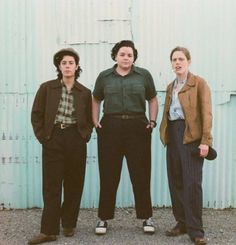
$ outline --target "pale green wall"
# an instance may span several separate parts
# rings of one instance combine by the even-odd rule
[[[19,208],[42,207],[41,188],[41,148],[33,134],[30,122],[30,113],[33,99],[36,91],[41,83],[55,77],[55,70],[52,63],[52,55],[60,48],[70,46],[76,48],[80,53],[83,72],[80,81],[92,90],[98,72],[111,66],[110,50],[114,43],[122,39],[133,39],[140,53],[136,64],[151,70],[157,88],[160,105],[159,123],[163,107],[165,87],[173,77],[169,62],[169,54],[172,48],[178,45],[183,45],[190,49],[192,56],[192,72],[204,77],[209,83],[212,90],[214,119],[213,133],[214,137],[214,145],[218,151],[218,159],[213,162],[206,162],[204,169],[204,206],[216,208],[236,207],[236,155],[235,151],[236,135],[235,129],[236,119],[235,111],[236,105],[236,86],[234,80],[236,76],[235,62],[236,46],[236,1],[232,0],[87,0],[0,0],[0,55],[0,192],[0,202],[6,207]],[[170,206],[170,201],[166,175],[165,148],[160,144],[158,129],[153,131],[152,157],[153,161],[152,172],[152,197],[154,206]],[[87,172],[82,203],[82,207],[97,207],[99,194],[99,179],[97,163],[96,135],[94,132],[88,147]],[[117,198],[117,207],[133,206],[133,196],[125,162]]]

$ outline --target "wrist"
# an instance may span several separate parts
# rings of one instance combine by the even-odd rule
[[[94,122],[94,127],[97,128],[99,123],[100,122]]]
[[[149,120],[149,122],[152,126],[154,129],[157,125],[157,124],[155,120]]]

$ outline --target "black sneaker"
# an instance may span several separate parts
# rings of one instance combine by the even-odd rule
[[[155,232],[155,228],[153,222],[151,218],[148,219],[143,222],[143,229],[145,233],[152,234]]]
[[[98,221],[98,222],[95,229],[95,233],[98,235],[102,235],[106,234],[108,224],[107,221],[103,221],[102,220]]]

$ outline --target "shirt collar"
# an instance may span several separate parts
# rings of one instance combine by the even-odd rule
[[[117,73],[116,68],[117,68],[117,64],[115,64],[112,68],[112,73],[117,74],[115,75],[119,75],[119,73]],[[133,64],[130,71],[127,75],[128,75],[134,72],[135,70],[135,68]]]
[[[178,80],[178,78],[176,78],[175,81],[174,85],[175,83],[175,85],[180,84],[183,86],[187,81],[187,77],[185,80]]]
[[[108,69],[104,75],[107,76],[113,73],[117,75],[118,73],[116,71],[117,64],[115,64],[112,68]],[[129,74],[133,73],[131,72],[135,72],[141,74],[143,73],[134,65],[133,64],[131,70]]]
[[[61,82],[61,86],[66,88],[66,86],[61,78],[60,84]],[[76,85],[76,81],[75,79],[73,86],[72,85],[71,90],[75,87],[78,87]]]

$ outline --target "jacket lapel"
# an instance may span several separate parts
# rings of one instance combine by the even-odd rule
[[[62,90],[62,86],[60,81],[58,78],[51,86],[52,92],[49,96],[48,100],[49,102],[47,106],[50,107],[50,111],[54,113],[53,119],[54,118],[56,117],[56,115],[58,108],[61,97]]]
[[[183,88],[181,89],[179,93],[182,93],[188,90],[192,87],[194,87],[196,83],[192,74],[189,72],[187,77],[187,81]]]

